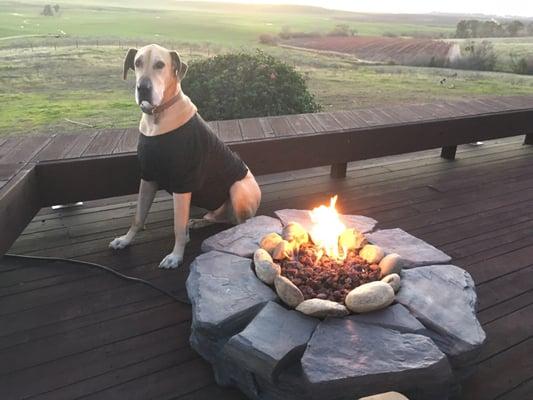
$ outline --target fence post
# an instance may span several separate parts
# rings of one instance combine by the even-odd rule
[[[533,133],[529,133],[525,135],[524,143],[522,144],[527,145],[533,145]]]
[[[458,146],[443,146],[441,152],[441,157],[445,159],[452,160],[456,159],[455,158],[457,147]]]
[[[333,178],[345,178],[346,176],[347,167],[347,163],[336,163],[331,165],[330,170],[330,176]]]

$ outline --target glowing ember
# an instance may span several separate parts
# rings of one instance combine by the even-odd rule
[[[345,226],[341,221],[339,215],[335,209],[335,205],[337,200],[337,196],[335,196],[330,199],[330,205],[329,207],[322,205],[310,211],[311,220],[312,220],[314,224],[310,233],[314,244],[323,251],[331,258],[336,259],[344,259],[348,253],[345,248],[341,253],[338,242],[340,234],[345,230]]]

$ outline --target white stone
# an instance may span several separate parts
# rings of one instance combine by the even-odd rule
[[[261,248],[256,250],[254,254],[254,262],[255,270],[256,274],[260,280],[269,285],[272,285],[276,276],[280,275],[281,271],[280,266],[274,263],[272,258],[268,252]]]
[[[385,392],[387,393],[383,393],[365,397],[358,399],[361,400],[409,400],[408,398],[401,394],[397,392]]]
[[[283,240],[281,236],[277,233],[276,232],[272,232],[262,237],[262,238],[260,242],[260,247],[265,250],[271,254],[272,254],[276,246]]]
[[[366,261],[371,264],[378,263],[381,261],[384,256],[384,251],[379,246],[373,245],[365,245],[360,252],[360,256]]]
[[[393,289],[395,293],[400,289],[401,283],[401,279],[399,275],[395,273],[388,275],[381,279],[381,281],[386,283],[390,285]]]
[[[342,249],[351,250],[356,250],[360,249],[367,244],[367,240],[363,234],[355,229],[349,228],[343,231],[339,237],[339,244]]]
[[[400,274],[402,269],[401,264],[401,256],[395,253],[392,253],[387,255],[379,262],[379,266],[381,271],[381,277],[384,277],[390,274]]]
[[[342,317],[348,315],[349,313],[348,309],[343,305],[333,301],[321,299],[313,298],[315,299],[309,299],[302,302],[296,307],[296,310],[310,316],[318,318],[335,317]]]
[[[387,283],[379,281],[375,281],[360,286],[354,289],[346,295],[345,303],[348,309],[356,313],[363,313],[378,310],[386,307],[394,301],[395,296],[393,288]]]
[[[295,285],[288,279],[282,276],[277,276],[274,280],[276,291],[278,295],[282,300],[286,304],[290,307],[293,308],[297,307],[300,303],[304,301],[304,297],[302,293],[299,288]]]

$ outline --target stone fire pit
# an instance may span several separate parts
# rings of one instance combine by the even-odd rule
[[[193,314],[191,346],[212,365],[218,385],[237,387],[251,399],[322,399],[351,399],[392,390],[403,393],[411,399],[447,399],[457,394],[461,380],[470,374],[485,339],[485,334],[476,317],[476,297],[473,280],[466,271],[449,264],[451,258],[439,250],[399,229],[375,230],[376,220],[361,216],[340,216],[344,225],[364,234],[369,243],[382,249],[385,255],[394,254],[394,267],[401,277],[401,285],[390,305],[386,304],[376,311],[352,313],[340,302],[335,302],[344,312],[305,314],[300,306],[310,299],[291,304],[280,299],[274,281],[270,285],[257,278],[257,252],[262,238],[271,233],[280,234],[290,222],[296,222],[309,232],[312,224],[308,210],[282,210],[276,212],[277,218],[260,216],[206,239],[201,247],[204,252],[192,264],[187,286]]]

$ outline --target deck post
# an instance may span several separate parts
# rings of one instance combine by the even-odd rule
[[[457,147],[458,146],[443,146],[441,152],[441,157],[445,159],[452,160],[456,159],[455,158]]]
[[[345,178],[346,176],[347,167],[347,163],[336,163],[331,165],[330,172],[330,176],[335,179],[340,178]]]
[[[522,144],[527,145],[533,145],[533,133],[529,133],[525,135],[524,143]]]

